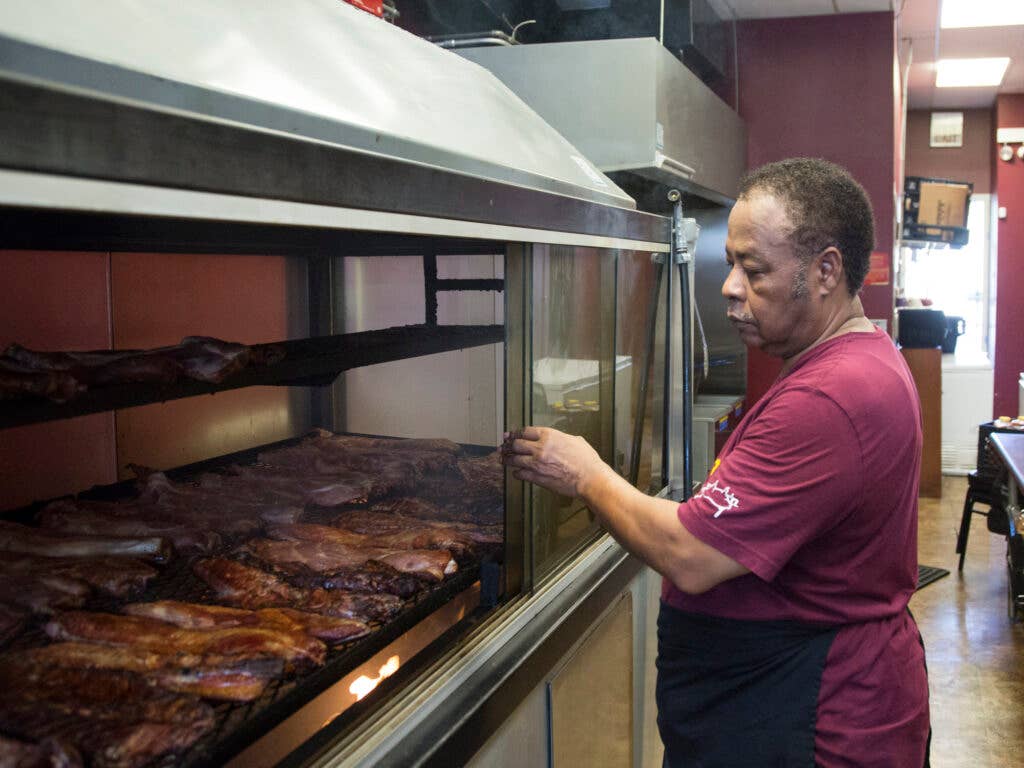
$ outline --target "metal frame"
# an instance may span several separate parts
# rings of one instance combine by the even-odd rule
[[[0,167],[40,173],[263,198],[271,191],[275,200],[448,219],[454,211],[461,220],[486,224],[543,229],[654,242],[667,241],[667,222],[660,217],[528,187],[453,172],[447,169],[291,135],[285,135],[86,94],[0,76]],[[117,212],[135,213],[132,195],[126,196]],[[196,201],[191,200],[181,211],[196,210]]]

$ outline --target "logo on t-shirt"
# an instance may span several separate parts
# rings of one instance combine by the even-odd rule
[[[705,483],[695,498],[702,498],[707,500],[717,510],[712,517],[717,518],[725,511],[738,508],[739,504],[739,500],[732,492],[730,487],[720,485],[716,479],[715,481]]]

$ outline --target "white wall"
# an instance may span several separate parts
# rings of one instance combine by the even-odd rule
[[[964,474],[976,468],[978,425],[992,419],[994,378],[991,364],[980,362],[976,364],[957,364],[954,355],[944,355],[942,375],[942,431],[941,448],[942,470],[944,474]]]

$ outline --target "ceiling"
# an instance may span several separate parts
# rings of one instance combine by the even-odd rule
[[[941,0],[770,0],[708,0],[723,19],[753,19],[889,11],[896,12],[902,68],[911,63],[908,81],[908,105],[909,109],[986,108],[994,104],[997,93],[1024,93],[1024,25],[1013,26],[940,30],[939,23]],[[935,89],[935,62],[941,58],[967,58],[1009,56],[1011,61],[1000,87]]]

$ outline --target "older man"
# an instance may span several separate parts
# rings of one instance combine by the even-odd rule
[[[790,766],[917,768],[927,764],[929,721],[924,650],[907,605],[916,585],[916,524],[921,418],[914,382],[892,341],[866,319],[859,297],[874,239],[871,209],[863,189],[841,168],[821,160],[795,159],[767,165],[745,178],[729,220],[726,257],[731,269],[722,289],[729,316],[746,344],[783,359],[781,375],[736,429],[696,496],[682,504],[646,496],[615,474],[581,438],[530,426],[506,441],[506,462],[518,477],[563,494],[581,497],[619,542],[665,576],[659,625],[658,718],[668,766],[715,768]]]

